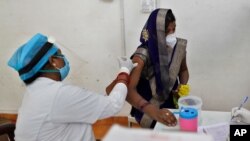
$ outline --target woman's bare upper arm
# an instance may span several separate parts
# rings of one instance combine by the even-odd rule
[[[134,68],[130,75],[130,80],[129,87],[134,89],[134,87],[135,89],[139,81],[141,74],[142,71],[144,66],[144,62],[143,61],[140,57],[135,55],[132,59],[133,63],[138,63],[137,67]]]
[[[128,86],[128,90],[127,101],[132,105],[135,107],[138,107],[137,103],[142,99],[143,99],[138,93],[136,89],[137,86],[141,75],[142,69],[143,71],[144,64],[143,60],[138,56],[134,55],[134,57],[132,59],[133,63],[138,63],[138,66],[134,68],[130,75],[130,81]]]

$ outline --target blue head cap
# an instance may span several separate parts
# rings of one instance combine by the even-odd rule
[[[20,78],[25,82],[27,81],[36,75],[41,68],[45,65],[51,56],[55,54],[58,50],[58,48],[53,44],[49,42],[47,37],[39,33],[35,35],[29,40],[29,41],[20,47],[18,49],[12,56],[8,62],[8,66],[9,66],[18,71]]]

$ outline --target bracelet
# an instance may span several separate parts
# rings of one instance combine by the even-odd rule
[[[126,81],[126,85],[128,85],[129,81],[129,75],[127,73],[123,72],[119,73],[116,79],[117,81],[121,80]]]
[[[128,77],[129,79],[129,74],[125,72],[120,72],[122,73],[119,73],[117,77],[122,76],[120,75],[125,75],[127,79]]]
[[[150,102],[146,101],[144,103],[139,106],[139,108],[142,112],[144,109],[144,108],[151,104]]]
[[[149,104],[151,103],[148,102],[144,103],[144,104],[140,106],[141,111],[143,111],[146,106],[151,105]]]

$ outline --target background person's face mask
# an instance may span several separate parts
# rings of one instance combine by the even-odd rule
[[[167,35],[166,38],[166,42],[167,46],[172,47],[170,48],[174,48],[174,47],[177,41],[177,39],[174,33]]]

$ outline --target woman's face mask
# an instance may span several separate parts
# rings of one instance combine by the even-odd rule
[[[61,77],[61,81],[65,79],[67,76],[70,70],[69,62],[68,61],[64,55],[55,55],[55,57],[62,58],[64,61],[64,66],[61,68],[57,68],[56,66],[56,70],[41,70],[38,72],[49,73],[54,72],[52,73],[57,72],[59,72]]]
[[[174,33],[172,33],[166,36],[166,42],[167,46],[168,46],[172,48],[174,48],[175,45],[177,41],[177,39]]]
[[[64,80],[67,76],[70,70],[69,62],[68,61],[65,56],[61,55],[63,56],[59,55],[61,56],[56,56],[63,59],[64,61],[64,65],[65,63],[64,67],[60,68],[56,68],[59,70],[61,78],[61,80]]]

